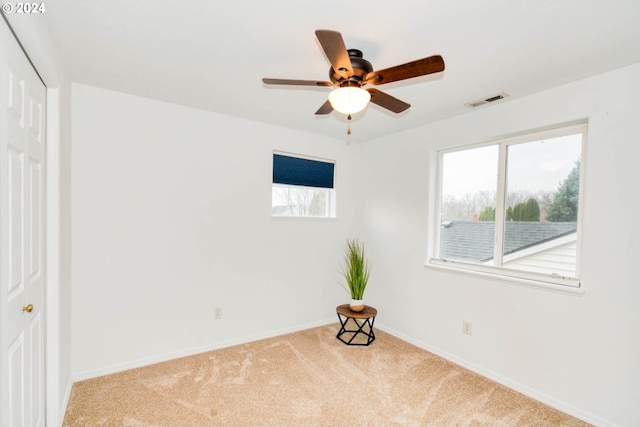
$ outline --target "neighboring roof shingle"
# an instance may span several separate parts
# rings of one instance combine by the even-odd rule
[[[440,256],[444,258],[476,262],[484,262],[493,259],[494,221],[447,221],[442,223],[440,247]],[[506,237],[505,242],[505,255],[577,232],[577,224],[573,222],[516,222],[510,221],[505,224]]]

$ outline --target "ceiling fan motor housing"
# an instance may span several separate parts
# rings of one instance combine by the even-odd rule
[[[336,72],[333,67],[330,67],[329,74],[330,80],[335,83],[338,83],[340,87],[358,87],[362,86],[365,76],[374,70],[371,63],[363,58],[363,52],[357,49],[348,49],[347,51],[350,59],[354,73],[352,76],[345,78],[343,73],[348,70],[340,70],[341,73]]]

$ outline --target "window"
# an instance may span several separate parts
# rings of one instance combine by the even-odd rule
[[[439,187],[437,220],[432,264],[440,265],[564,285],[579,287],[579,250],[582,153],[586,137],[586,124],[558,129],[461,149],[440,151],[438,161]]]
[[[272,216],[319,217],[335,217],[334,162],[289,155],[274,153],[273,158],[272,211]]]

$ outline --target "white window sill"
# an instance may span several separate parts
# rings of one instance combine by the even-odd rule
[[[541,289],[563,293],[577,295],[583,295],[586,291],[578,285],[581,283],[576,279],[577,286],[555,283],[548,281],[535,280],[526,278],[516,277],[506,275],[496,272],[480,271],[458,265],[453,265],[440,260],[434,259],[426,262],[425,267],[447,272],[477,277],[493,279],[507,282],[514,285],[531,287]]]

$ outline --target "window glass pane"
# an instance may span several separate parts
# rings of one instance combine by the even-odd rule
[[[272,216],[296,216],[319,217],[335,217],[335,202],[334,204],[335,193],[334,189],[293,186],[287,185],[272,184]]]
[[[577,237],[577,218],[578,210],[580,155],[582,144],[582,133],[507,146],[507,185],[505,205],[505,219],[502,266],[508,268],[571,277],[576,277]]]
[[[579,125],[538,134],[499,141],[492,145],[442,153],[439,162],[440,182],[440,211],[435,255],[430,262],[435,265],[569,286],[580,287],[579,234],[580,169],[586,126]]]
[[[440,234],[439,257],[448,259],[479,263],[490,261],[493,257],[494,231],[498,162],[498,145],[483,147],[443,154],[442,160],[441,227]]]

